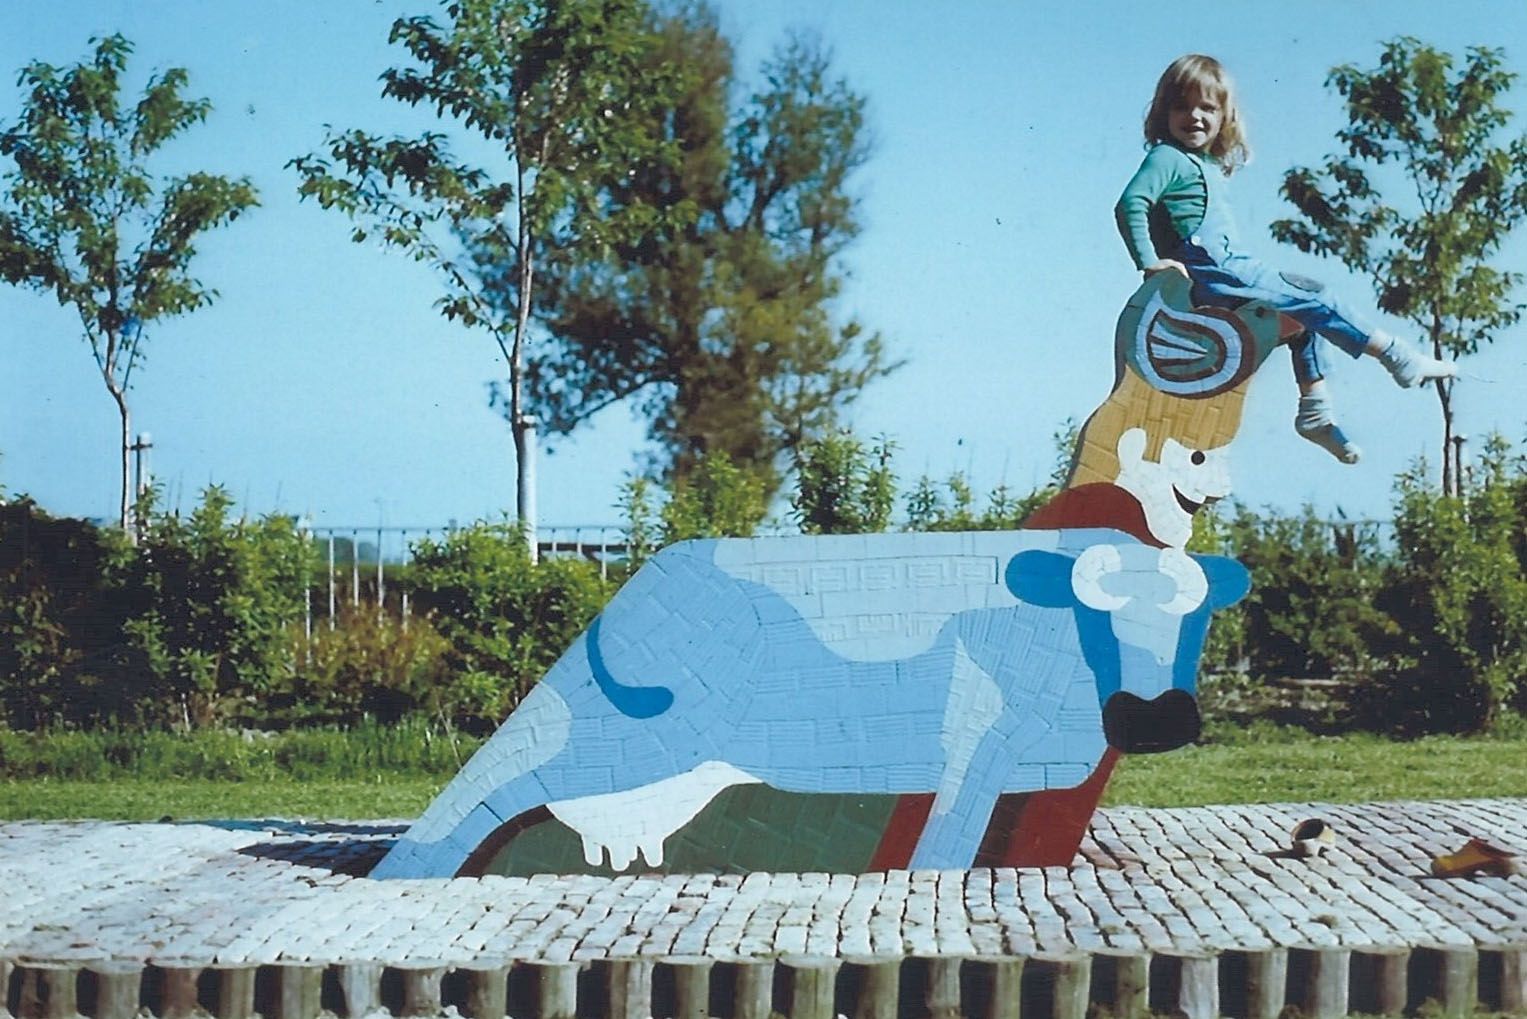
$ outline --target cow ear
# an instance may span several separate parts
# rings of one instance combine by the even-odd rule
[[[1073,591],[1071,577],[1074,559],[1066,555],[1040,550],[1027,550],[1016,555],[1009,561],[1005,573],[1006,585],[1013,595],[1022,601],[1045,607],[1073,607],[1076,603],[1076,597]]]
[[[1202,556],[1194,555],[1195,559],[1203,570],[1208,584],[1207,604],[1212,609],[1225,608],[1238,602],[1249,593],[1251,584],[1249,571],[1235,559],[1222,556]]]

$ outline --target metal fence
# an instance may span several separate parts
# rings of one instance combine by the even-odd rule
[[[323,575],[310,589],[304,627],[310,636],[316,618],[326,621],[331,630],[342,611],[373,605],[379,613],[392,612],[406,623],[411,610],[407,588],[395,583],[398,572],[410,564],[416,544],[422,540],[443,541],[457,528],[453,526],[372,526],[348,527],[310,527],[305,530],[318,547]],[[610,563],[626,557],[625,531],[621,526],[592,524],[538,527],[536,540],[539,556],[580,556],[598,564],[602,577],[607,577]]]

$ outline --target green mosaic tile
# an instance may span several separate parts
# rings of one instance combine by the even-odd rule
[[[747,873],[752,871],[858,873],[866,871],[898,801],[895,795],[806,794],[782,792],[760,783],[726,788],[690,822],[667,840],[663,865],[651,869],[640,857],[623,873]],[[524,876],[540,873],[613,875],[606,863],[591,868],[584,860],[579,835],[552,818],[530,828],[509,841],[485,867],[485,874]]]

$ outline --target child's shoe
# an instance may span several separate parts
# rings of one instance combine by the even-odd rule
[[[1391,338],[1389,344],[1378,356],[1381,363],[1387,368],[1397,384],[1403,388],[1410,388],[1433,379],[1446,379],[1455,377],[1457,373],[1456,363],[1429,357],[1397,338]]]
[[[1308,393],[1300,397],[1294,427],[1299,435],[1321,447],[1345,464],[1355,464],[1361,459],[1361,449],[1348,439],[1333,419],[1331,402],[1323,382],[1317,382]]]

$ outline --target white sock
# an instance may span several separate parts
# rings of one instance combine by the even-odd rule
[[[1319,380],[1310,386],[1309,391],[1300,397],[1294,425],[1298,434],[1324,449],[1343,463],[1354,464],[1361,459],[1361,449],[1348,439],[1333,419],[1333,406],[1324,380]]]
[[[1389,342],[1377,356],[1382,364],[1387,368],[1397,384],[1404,388],[1410,388],[1432,379],[1454,378],[1458,370],[1455,362],[1436,359],[1425,355],[1407,343],[1395,337],[1389,337]]]

